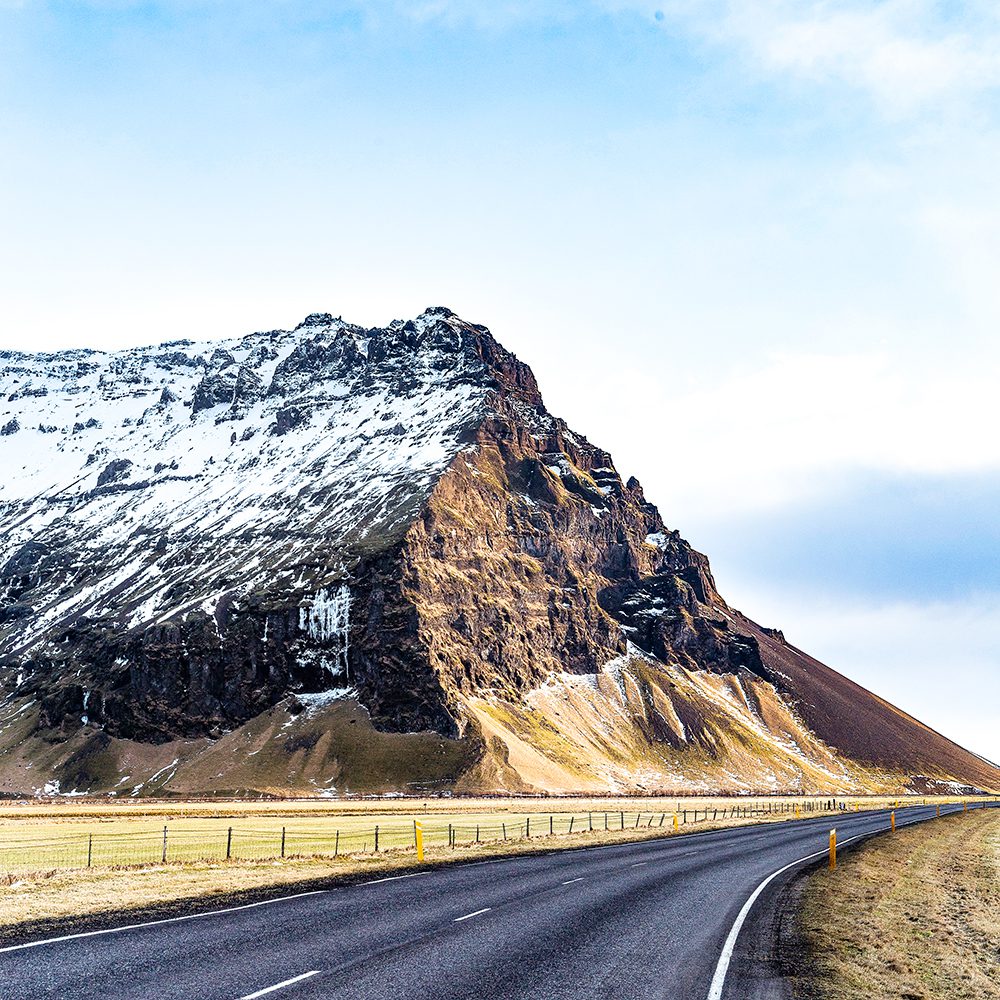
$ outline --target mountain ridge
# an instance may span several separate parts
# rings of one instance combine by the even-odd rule
[[[1000,784],[996,769],[734,611],[719,594],[708,561],[665,524],[634,477],[623,483],[610,456],[547,412],[532,371],[482,328],[438,306],[384,328],[362,328],[325,313],[312,314],[295,328],[218,341],[181,341],[117,352],[1,353],[0,448],[12,473],[0,487],[0,791],[44,760],[63,783],[113,791],[130,759],[160,764],[162,748],[183,744],[162,789],[218,787],[235,769],[205,777],[194,758],[213,760],[237,732],[253,743],[265,718],[282,724],[253,754],[269,761],[239,772],[269,788],[424,785],[512,790],[664,787],[883,788]],[[389,761],[378,754],[416,733],[448,766]],[[356,753],[362,728],[371,749]]]

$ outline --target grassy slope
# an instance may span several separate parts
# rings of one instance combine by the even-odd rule
[[[797,983],[796,996],[813,1000],[859,1000],[870,997],[939,1000],[982,1000],[1000,998],[1000,810],[987,810],[950,817],[877,840],[858,851],[844,856],[835,872],[821,871],[810,880],[805,892],[801,926],[813,967]]]

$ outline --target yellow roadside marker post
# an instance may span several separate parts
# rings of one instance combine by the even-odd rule
[[[679,832],[679,823],[677,814],[675,813],[673,816],[673,828],[675,833]]]
[[[894,832],[896,828],[895,813],[893,810],[890,817],[891,823],[891,830]]]
[[[421,821],[415,821],[414,824],[416,849],[418,861],[423,862],[424,860],[424,851],[422,825]]]
[[[829,869],[833,871],[836,867],[836,828],[830,830],[829,847]]]

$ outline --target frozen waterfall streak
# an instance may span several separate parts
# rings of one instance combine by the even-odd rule
[[[323,665],[332,678],[342,675],[349,680],[349,664],[348,660],[351,595],[348,585],[342,584],[332,594],[324,587],[314,595],[309,606],[300,608],[299,627],[318,643],[333,644],[334,665],[330,666],[324,656]]]

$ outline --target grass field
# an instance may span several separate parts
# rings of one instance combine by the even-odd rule
[[[997,1000],[1000,996],[1000,810],[975,810],[886,836],[842,857],[835,872],[822,871],[811,878],[806,889],[801,921],[811,969],[797,982],[796,996],[813,1000],[856,1000],[873,997],[937,1000]]]
[[[901,800],[885,799],[775,798],[762,799],[703,798],[697,799],[463,799],[254,802],[136,802],[76,801],[49,803],[31,802],[0,808],[0,875],[42,870],[218,860],[244,860],[372,853],[414,848],[415,822],[420,822],[427,847],[583,835],[598,832],[672,831],[676,814],[678,828],[689,829],[710,822],[715,825],[816,815],[845,808],[881,808]]]

